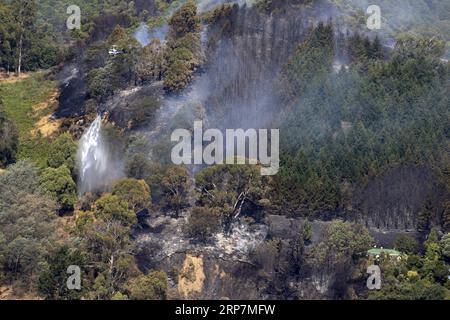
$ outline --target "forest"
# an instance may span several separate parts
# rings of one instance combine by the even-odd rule
[[[0,299],[85,300],[272,299],[285,300],[450,300],[450,26],[450,2],[443,1],[370,1],[381,6],[383,28],[371,31],[366,25],[366,1],[340,0],[267,0],[245,1],[181,0],[0,0]],[[204,129],[279,129],[279,170],[275,175],[261,176],[262,163],[246,160],[243,164],[173,164],[171,132],[182,128],[194,134],[193,121],[203,121]],[[369,265],[381,268],[382,287],[372,291],[367,285]],[[80,6],[80,29],[69,30],[66,24],[69,5]],[[79,267],[81,284],[77,289],[65,285],[70,279],[69,266]]]

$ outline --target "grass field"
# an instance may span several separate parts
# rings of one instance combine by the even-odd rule
[[[41,72],[36,72],[15,81],[0,81],[0,99],[2,99],[5,110],[8,116],[16,125],[18,129],[20,142],[17,159],[32,159],[40,168],[46,164],[48,151],[51,142],[51,138],[46,138],[34,132],[36,124],[42,117],[49,114],[54,106],[53,101],[57,91],[57,86],[56,82],[45,79],[45,74]]]

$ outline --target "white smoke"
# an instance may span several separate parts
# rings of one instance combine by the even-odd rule
[[[255,2],[256,4],[256,0],[198,0],[197,3],[199,12],[205,12],[214,8],[220,5],[227,4],[239,4],[237,5],[242,6],[245,4],[247,7],[251,7]]]
[[[153,39],[158,39],[162,42],[165,41],[167,32],[168,30],[168,25],[166,24],[154,28],[154,29],[150,30],[150,29],[145,23],[141,23],[139,27],[135,30],[134,36],[136,39],[141,45],[143,47],[147,46]]]

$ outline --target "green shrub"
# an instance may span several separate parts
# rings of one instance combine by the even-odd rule
[[[213,234],[219,230],[220,222],[220,218],[219,213],[215,210],[211,208],[205,207],[194,207],[192,211],[185,229],[186,234],[191,237],[202,242],[206,242]]]
[[[40,178],[40,184],[43,189],[56,200],[61,207],[62,210],[72,210],[77,200],[76,185],[71,176],[70,170],[64,164],[58,168],[48,168],[44,170]]]
[[[77,143],[73,139],[69,133],[64,133],[57,138],[51,145],[49,150],[47,162],[49,166],[53,168],[57,168],[64,165],[73,173],[75,166],[77,147]]]
[[[15,126],[6,116],[3,110],[0,99],[0,167],[4,167],[11,163],[15,161],[16,157],[16,153],[18,148],[19,142],[19,138],[17,130]]]

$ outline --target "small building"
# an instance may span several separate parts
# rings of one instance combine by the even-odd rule
[[[368,256],[373,258],[378,259],[382,256],[385,256],[399,261],[400,260],[406,255],[403,253],[394,249],[386,249],[381,247],[379,248],[374,247],[374,248],[368,250],[367,253]]]

